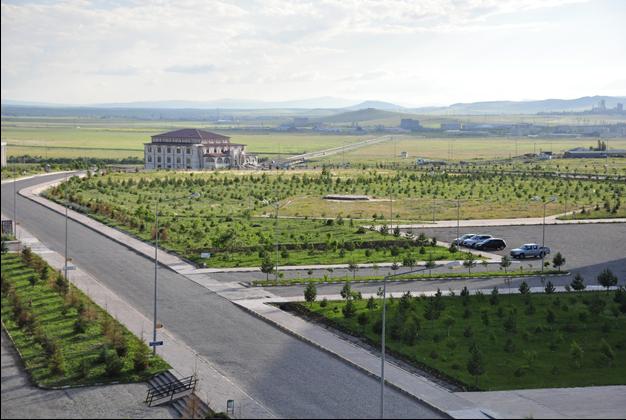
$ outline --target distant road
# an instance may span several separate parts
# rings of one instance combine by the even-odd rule
[[[283,162],[290,165],[313,159],[318,158],[326,157],[358,149],[364,147],[392,140],[394,136],[388,135],[379,137],[345,145],[319,151],[295,155],[285,159]]]

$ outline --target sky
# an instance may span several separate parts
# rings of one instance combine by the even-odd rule
[[[591,95],[626,95],[626,0],[337,0],[289,1],[267,0],[217,1],[199,0],[151,1],[19,0],[1,2],[1,99],[76,104],[165,100],[203,101],[224,98],[276,101],[328,96],[358,100],[384,100],[407,106],[447,105],[452,103],[491,100],[526,100],[552,98],[573,98]]]

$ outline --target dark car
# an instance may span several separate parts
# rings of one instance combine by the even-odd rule
[[[506,248],[506,244],[504,240],[499,238],[490,238],[475,245],[474,248],[478,250],[496,250],[500,251]]]

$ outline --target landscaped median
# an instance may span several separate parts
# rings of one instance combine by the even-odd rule
[[[392,282],[403,281],[428,280],[454,280],[459,279],[463,280],[493,278],[503,278],[507,277],[514,278],[544,276],[570,275],[568,272],[553,270],[546,270],[542,272],[540,270],[522,271],[518,270],[507,273],[501,271],[491,272],[459,273],[435,273],[431,274],[425,273],[417,273],[397,274],[387,280]],[[321,278],[294,278],[274,280],[256,280],[251,283],[253,287],[275,287],[284,286],[305,285],[310,283],[319,284],[356,283],[381,282],[387,277],[383,275],[363,276],[343,276],[331,277],[327,275]]]
[[[444,296],[441,291],[431,296],[413,296],[409,293],[387,300],[386,337],[387,351],[396,357],[468,390],[494,390],[612,385],[626,385],[626,288],[608,292],[573,292],[555,293],[555,289],[549,281],[543,293],[532,293],[524,282],[517,293],[503,295],[495,288],[489,293],[471,294],[466,287],[457,295]],[[291,302],[280,305],[281,309],[298,314],[311,321],[332,327],[362,340],[366,346],[380,347],[382,324],[382,300],[374,297],[363,299],[347,285],[342,290],[343,301],[315,301],[315,293],[305,293],[308,303]]]
[[[41,258],[27,248],[20,254],[2,254],[2,268],[2,323],[14,343],[33,382],[42,387],[57,387],[143,381],[170,368],[162,359],[153,356],[145,344],[65,279],[61,273],[57,273]]]

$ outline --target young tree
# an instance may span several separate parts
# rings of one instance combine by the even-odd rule
[[[403,266],[409,268],[409,271],[413,271],[414,266],[416,265],[416,260],[413,256],[409,254],[410,255],[406,255],[403,260]]]
[[[359,268],[359,266],[355,263],[354,262],[350,262],[348,266],[348,270],[353,274],[353,281],[357,280],[356,279],[356,274]]]
[[[481,353],[479,349],[475,346],[473,346],[467,365],[467,369],[469,374],[475,377],[476,387],[478,387],[479,383],[479,377],[484,374],[485,370],[483,363],[483,358]]]
[[[350,299],[348,299],[345,304],[342,310],[342,312],[345,318],[349,318],[353,317],[356,312],[356,308],[353,301]]]
[[[376,310],[377,305],[373,296],[371,296],[368,300],[366,305],[368,310],[373,311],[375,308]]]
[[[450,330],[455,323],[455,318],[450,315],[446,315],[443,320],[443,322],[447,329],[447,335],[449,338],[450,334]]]
[[[556,290],[555,286],[554,285],[551,281],[548,281],[544,289],[546,294],[553,294]]]
[[[432,254],[430,254],[425,264],[425,269],[426,267],[429,271],[429,277],[432,277],[432,269],[436,268],[436,263],[434,259],[433,258]]]
[[[352,290],[349,282],[345,283],[340,293],[342,297],[344,300],[348,300],[351,299],[352,295]]]
[[[584,352],[582,348],[576,341],[572,341],[570,348],[570,353],[573,362],[576,367],[579,368],[582,366],[584,357]]]
[[[1,254],[5,255],[4,254],[8,253],[8,246],[5,240],[3,239],[2,239],[0,244],[1,248]]]
[[[34,275],[30,275],[28,279],[30,285],[34,288],[34,287],[37,283],[39,279],[33,274]]]
[[[315,300],[317,296],[317,290],[316,286],[313,282],[309,282],[306,287],[304,293],[305,301],[311,306],[312,304]]]
[[[528,285],[525,281],[522,281],[521,286],[520,284],[519,290],[520,294],[525,295],[529,295],[530,293],[530,289]]]
[[[266,274],[266,278],[267,282],[269,280],[269,276],[274,270],[274,265],[269,256],[268,256],[263,259],[262,264],[260,268],[262,273]]]
[[[476,266],[476,256],[472,253],[467,253],[463,262],[463,266],[467,268],[468,270],[468,274],[472,275],[471,274],[471,269]]]
[[[503,256],[499,265],[505,271],[505,275],[509,274],[508,273],[508,268],[511,266],[512,262],[511,258],[507,255]]]
[[[494,287],[491,292],[490,299],[490,304],[494,306],[498,305],[499,301],[499,291],[497,287]]]
[[[580,273],[577,273],[574,278],[570,286],[573,290],[577,291],[581,291],[585,289],[586,287],[585,282],[584,284],[584,279]]]
[[[553,266],[558,269],[559,273],[562,266],[565,265],[566,261],[566,260],[560,252],[557,252],[553,259]]]
[[[609,368],[610,367],[611,367],[615,357],[615,355],[614,351],[608,342],[603,338],[601,341],[601,348],[600,348],[603,359],[605,360]]]
[[[600,285],[606,288],[608,293],[609,288],[617,285],[618,281],[618,278],[614,275],[610,269],[606,268],[598,275],[597,280]]]

